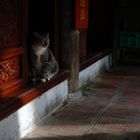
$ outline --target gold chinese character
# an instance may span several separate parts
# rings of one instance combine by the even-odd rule
[[[80,11],[80,20],[85,20],[86,18],[86,13],[84,8],[83,7]]]
[[[85,0],[80,0],[80,5],[81,7],[85,7],[86,3],[85,4]]]

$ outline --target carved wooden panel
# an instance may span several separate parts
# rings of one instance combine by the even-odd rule
[[[19,57],[14,57],[14,58],[0,62],[0,86],[12,81],[13,80],[19,79],[20,77],[20,61]]]
[[[4,95],[4,96],[9,94],[16,89],[21,87],[26,83],[28,74],[28,68],[27,66],[28,64],[26,51],[27,47],[28,24],[28,0],[0,0],[0,96]]]
[[[20,12],[19,9],[19,0],[0,0],[0,48],[5,48],[5,46],[9,46],[8,47],[15,45],[19,45],[19,20],[20,22],[19,17]]]

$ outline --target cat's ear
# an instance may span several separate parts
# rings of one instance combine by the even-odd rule
[[[41,36],[38,32],[34,31],[33,30],[33,35],[37,38],[41,38]]]
[[[47,33],[47,37],[51,36],[49,35],[51,34]]]

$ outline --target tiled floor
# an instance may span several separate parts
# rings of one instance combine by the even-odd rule
[[[87,85],[82,87],[79,91],[70,96],[68,103],[60,108],[55,112],[48,118],[43,122],[36,127],[33,131],[24,138],[24,140],[140,140],[140,67],[132,66],[120,66],[115,69],[110,70],[103,74],[97,77],[94,81],[90,81]]]

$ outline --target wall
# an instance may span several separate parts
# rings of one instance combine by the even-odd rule
[[[66,79],[65,81],[61,83],[53,88],[49,90],[41,96],[29,103],[20,109],[19,110],[0,122],[0,140],[18,140],[31,130],[31,129],[47,115],[53,110],[57,107],[58,107],[67,99],[68,93],[68,84]]]
[[[85,84],[89,81],[94,78],[101,73],[110,68],[112,62],[110,61],[112,61],[111,58],[111,54],[107,56],[98,61],[87,68],[80,72],[79,77],[79,82],[80,80],[79,85],[80,87]]]

